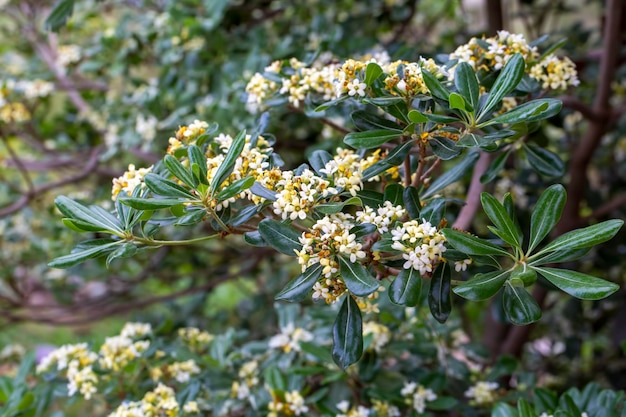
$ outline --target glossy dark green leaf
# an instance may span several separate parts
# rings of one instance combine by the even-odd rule
[[[504,66],[490,90],[488,97],[484,105],[480,110],[477,119],[479,120],[491,113],[499,102],[508,94],[514,90],[521,80],[524,74],[525,66],[524,57],[517,52]]]
[[[396,184],[390,184],[385,187],[384,194],[384,200],[391,202],[393,206],[398,206],[396,205],[404,206],[403,196],[404,188],[401,184],[394,183]]]
[[[402,135],[402,131],[394,130],[386,130],[378,129],[376,130],[372,130],[361,132],[354,132],[347,134],[344,138],[344,143],[349,146],[356,149],[369,149],[376,148],[387,142],[398,138]]]
[[[356,127],[362,131],[377,130],[383,130],[402,131],[402,127],[395,122],[384,117],[378,115],[369,111],[361,110],[357,110],[350,115]]]
[[[523,122],[526,123],[546,119],[560,113],[562,106],[562,102],[556,99],[547,98],[543,99],[537,99],[523,104],[501,115],[494,118],[483,124],[485,126],[495,124],[511,124]]]
[[[448,243],[458,250],[468,255],[496,255],[511,256],[508,252],[502,248],[492,243],[472,235],[452,229],[446,228],[441,231],[444,235]]]
[[[274,201],[278,198],[276,198],[277,193],[274,191],[268,189],[258,182],[255,182],[250,188],[250,192],[255,195],[263,198],[270,201]]]
[[[209,185],[207,176],[208,174],[207,163],[207,159],[198,146],[190,145],[187,150],[192,173],[198,182],[205,185]]]
[[[218,201],[223,201],[236,196],[242,192],[252,187],[255,182],[255,178],[251,176],[239,179],[220,191],[215,197]]]
[[[426,69],[422,69],[422,75],[425,83],[433,97],[435,97],[446,102],[448,101],[450,93],[436,77]]]
[[[101,209],[97,210],[95,206],[87,207],[65,196],[58,196],[55,200],[55,205],[64,216],[70,219],[79,221],[84,225],[90,224],[100,230],[105,230],[119,235],[123,234],[123,231],[121,223],[118,219],[109,213]]]
[[[63,269],[68,268],[89,259],[98,257],[114,250],[116,245],[120,245],[121,241],[103,240],[103,244],[92,246],[85,248],[80,248],[80,245],[74,250],[70,254],[56,258],[47,264],[49,267]]]
[[[504,167],[507,160],[511,153],[510,149],[509,151],[504,152],[497,156],[490,165],[489,167],[481,177],[480,180],[482,184],[488,183],[494,180]]]
[[[242,130],[233,141],[224,159],[218,168],[211,182],[210,187],[211,192],[213,195],[217,191],[232,172],[237,159],[241,154],[244,148],[246,139],[246,131]]]
[[[63,218],[62,223],[67,227],[75,231],[80,233],[87,232],[96,232],[105,231],[104,227],[94,225],[94,224],[75,219]]]
[[[383,194],[377,191],[371,190],[362,190],[358,192],[357,191],[357,195],[361,200],[364,206],[375,207],[382,206],[383,202],[384,202],[383,198]]]
[[[540,308],[535,300],[529,292],[522,286],[516,286],[507,281],[504,287],[504,291],[502,301],[505,315],[512,324],[519,325],[527,325],[540,319],[542,314]]]
[[[612,219],[585,228],[573,230],[562,235],[551,242],[539,252],[542,253],[559,250],[560,251],[585,248],[594,246],[609,240],[615,236],[622,226],[624,221],[620,219]]]
[[[492,271],[494,272],[476,274],[473,278],[454,288],[453,290],[455,294],[472,301],[480,301],[488,299],[494,296],[502,287],[510,274],[508,271]]]
[[[57,32],[61,27],[63,27],[68,20],[72,16],[75,0],[61,0],[57,1],[44,23],[44,27],[48,30]]]
[[[492,408],[491,417],[519,417],[516,409],[509,405],[503,402],[496,402]]]
[[[326,110],[331,107],[335,106],[347,100],[351,96],[345,95],[335,99],[331,100],[322,104],[315,108],[315,112],[321,112]]]
[[[433,226],[437,227],[443,218],[445,213],[446,204],[446,200],[443,198],[434,198],[427,202],[422,208],[420,214],[420,218],[428,222]]]
[[[438,137],[436,136],[428,141],[434,155],[443,160],[449,160],[454,158],[460,154],[462,150],[461,148],[457,147],[456,142],[448,138],[444,137]]]
[[[181,163],[178,159],[170,155],[166,155],[163,160],[163,163],[173,176],[180,180],[190,188],[194,188],[198,185],[198,181],[191,172],[186,169]]]
[[[326,177],[326,175],[320,171],[325,168],[326,164],[333,159],[331,154],[324,150],[315,150],[311,155],[309,159],[309,163],[315,172],[319,175]]]
[[[106,263],[106,268],[108,269],[112,261],[119,258],[127,258],[132,256],[137,253],[137,246],[132,242],[125,242],[117,247],[107,256]]]
[[[422,278],[417,270],[411,268],[407,269],[402,269],[400,272],[390,285],[388,290],[390,299],[393,303],[404,306],[411,307],[416,306],[420,300],[422,284]]]
[[[238,211],[234,216],[230,218],[229,223],[231,226],[236,227],[246,223],[259,212],[259,207],[255,205],[250,205],[243,208]]]
[[[411,219],[420,219],[421,203],[419,197],[419,193],[416,187],[410,186],[403,189],[403,199],[404,205]]]
[[[528,252],[531,253],[537,246],[549,233],[558,222],[561,216],[566,200],[566,192],[564,187],[558,183],[547,188],[542,194],[538,200],[532,213],[531,218],[530,234]]]
[[[326,214],[333,214],[338,213],[342,211],[344,207],[351,205],[362,206],[363,204],[359,197],[352,197],[342,202],[318,204],[315,206],[315,210],[321,213]]]
[[[547,412],[553,410],[557,407],[558,400],[555,394],[546,389],[542,388],[535,388],[533,391],[533,397],[535,408],[540,412]]]
[[[300,302],[307,298],[310,293],[313,286],[321,275],[324,267],[321,264],[317,263],[310,266],[301,274],[297,277],[291,280],[276,296],[276,300],[283,300],[293,302]]]
[[[205,208],[199,208],[191,211],[183,212],[173,225],[178,226],[187,226],[199,223],[199,222],[204,220],[209,216]]]
[[[375,232],[377,230],[377,226],[373,224],[369,223],[362,223],[351,228],[349,232],[351,234],[353,234],[358,238],[368,235]]]
[[[480,197],[482,206],[485,213],[498,230],[499,231],[498,236],[514,247],[521,247],[521,243],[518,239],[517,230],[514,223],[514,220],[510,218],[503,205],[494,197],[487,193],[483,192]]]
[[[463,159],[458,162],[451,168],[446,170],[443,175],[439,176],[436,180],[432,182],[421,197],[425,199],[432,196],[439,191],[449,185],[461,179],[466,174],[469,172],[475,163],[479,156],[479,152],[471,151]]]
[[[168,208],[176,205],[181,203],[181,200],[175,199],[163,198],[165,199],[157,198],[148,198],[126,197],[121,197],[117,199],[123,204],[132,208],[140,210],[156,210],[164,208]]]
[[[243,235],[244,241],[250,245],[258,247],[264,247],[268,246],[268,244],[263,238],[259,232],[258,229],[257,231],[247,232]]]
[[[366,296],[372,293],[378,289],[380,285],[379,281],[374,277],[371,274],[364,266],[357,262],[354,263],[340,255],[338,258],[340,273],[348,289],[351,293],[360,297]]]
[[[559,156],[544,148],[531,144],[524,144],[522,148],[524,150],[524,154],[531,168],[544,177],[549,178],[561,177],[565,171],[565,165]]]
[[[545,254],[531,261],[529,265],[537,266],[545,264],[554,263],[559,263],[568,262],[580,259],[586,255],[590,252],[591,248],[580,248],[582,249],[570,250],[556,251]]]
[[[454,74],[454,79],[455,85],[458,91],[464,98],[467,103],[475,110],[478,108],[479,86],[474,69],[466,62],[461,62],[455,67]]]
[[[174,198],[195,199],[194,195],[189,190],[174,182],[152,173],[149,173],[143,178],[146,185],[154,194],[165,197]]]
[[[431,279],[428,296],[428,302],[430,311],[432,315],[438,322],[443,323],[447,320],[452,310],[451,297],[451,273],[449,265],[445,262],[441,262],[433,274]]]
[[[538,417],[537,412],[536,414],[532,407],[524,398],[518,400],[517,408],[519,417]]]
[[[579,299],[592,300],[596,300],[608,297],[619,289],[619,285],[605,280],[582,273],[574,271],[562,269],[542,267],[543,268],[534,268],[535,270],[554,285],[563,291]]]
[[[363,180],[365,181],[378,175],[390,169],[403,163],[404,159],[406,158],[414,144],[414,141],[407,141],[395,147],[384,159],[377,162],[363,171]]]
[[[286,224],[273,219],[266,218],[259,223],[258,230],[261,236],[271,247],[284,254],[291,256],[296,256],[295,251],[302,249],[302,245],[299,241],[300,235],[294,228]]]
[[[335,362],[339,366],[344,370],[349,366],[355,363],[361,358],[363,351],[362,317],[359,307],[351,296],[347,295],[340,309],[333,327],[333,339],[332,356]]]

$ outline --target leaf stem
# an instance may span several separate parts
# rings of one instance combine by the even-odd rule
[[[179,246],[192,244],[210,240],[219,237],[219,234],[210,235],[186,240],[174,240],[170,241],[160,240],[156,240],[145,238],[141,238],[133,236],[127,240],[137,242],[143,244],[147,246]]]

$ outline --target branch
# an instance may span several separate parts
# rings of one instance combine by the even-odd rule
[[[480,202],[480,193],[484,190],[484,186],[480,181],[481,176],[485,173],[489,166],[491,161],[491,154],[482,151],[481,154],[474,168],[470,185],[468,191],[466,203],[459,212],[459,214],[452,227],[464,230],[469,229],[478,209]]]
[[[37,197],[41,194],[51,190],[57,188],[73,183],[81,181],[93,173],[98,165],[98,158],[101,148],[97,147],[92,150],[89,158],[80,172],[57,181],[50,182],[36,187],[24,194],[17,200],[11,204],[0,209],[0,218],[11,214],[20,210],[29,204],[31,200]]]

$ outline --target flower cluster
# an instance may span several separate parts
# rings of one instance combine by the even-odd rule
[[[371,341],[369,347],[369,349],[375,350],[377,352],[381,352],[386,345],[390,342],[391,338],[391,333],[390,329],[386,326],[377,322],[373,321],[368,321],[363,323],[363,335],[365,339],[369,335],[371,335]]]
[[[367,205],[362,211],[356,211],[356,220],[360,223],[368,223],[373,224],[376,226],[379,233],[384,233],[389,231],[389,227],[405,215],[407,211],[400,205],[395,206],[389,201],[385,201],[381,207],[379,207],[375,210]]]
[[[11,361],[19,361],[24,356],[26,352],[24,347],[20,344],[9,344],[4,347],[0,352],[0,362]]]
[[[101,347],[99,353],[100,357],[99,362],[100,366],[104,369],[115,371],[119,371],[135,359],[141,356],[150,347],[150,340],[144,340],[134,341],[133,339],[149,335],[151,331],[149,326],[134,323],[130,323],[125,326],[120,335],[106,338],[105,342]]]
[[[300,174],[296,175],[291,171],[282,171],[280,179],[274,186],[274,191],[276,191],[276,199],[273,203],[274,214],[280,215],[284,219],[289,219],[294,220],[299,219],[304,220],[311,211],[320,198],[324,198],[339,193],[336,189],[330,186],[330,182],[318,176],[312,170],[306,169]]]
[[[433,272],[446,249],[445,242],[445,238],[437,229],[425,220],[421,223],[415,220],[411,220],[391,230],[392,239],[393,241],[392,248],[402,252],[402,257],[406,260],[402,268],[407,269],[413,268],[418,271],[422,275],[426,275]]]
[[[496,71],[502,68],[514,54],[519,53],[523,56],[524,60],[528,62],[535,60],[538,56],[537,48],[530,45],[522,34],[512,34],[507,31],[502,30],[497,32],[497,36],[486,38],[471,38],[469,42],[458,47],[454,52],[449,55],[450,60],[456,60],[459,62],[465,62],[472,66],[476,71],[482,70],[487,72]]]
[[[387,75],[384,81],[385,88],[393,95],[398,95],[409,98],[429,94],[430,92],[423,79],[423,68],[439,79],[447,78],[448,75],[446,70],[435,63],[433,59],[425,59],[420,57],[419,62],[400,61],[396,61],[383,67],[383,69]]]
[[[121,191],[130,197],[137,186],[143,186],[143,180],[146,174],[151,173],[152,167],[136,169],[135,164],[130,164],[127,171],[120,177],[113,179],[112,194],[112,200],[116,200]]]
[[[272,396],[272,400],[268,405],[269,412],[266,417],[298,416],[306,414],[309,410],[308,406],[306,406],[304,399],[300,393],[300,392],[294,390],[283,393],[278,393],[275,391],[271,391]]]
[[[423,413],[427,406],[427,402],[433,401],[437,399],[437,395],[432,390],[414,382],[406,382],[400,393],[405,397],[405,402],[413,408],[418,413]]]
[[[194,327],[187,327],[178,329],[178,335],[181,341],[186,344],[189,349],[194,352],[200,352],[204,350],[214,339],[213,335],[207,332]]]
[[[251,389],[255,387],[259,384],[258,369],[258,362],[254,360],[243,363],[238,372],[239,381],[234,381],[231,388],[232,396],[238,399],[243,400],[249,397]]]
[[[71,345],[65,345],[54,351],[44,358],[37,367],[37,373],[52,372],[63,371],[68,381],[68,395],[71,396],[78,392],[88,400],[97,390],[96,386],[98,379],[92,367],[98,359],[98,355],[89,350],[86,343]]]
[[[276,349],[280,349],[287,353],[293,351],[299,352],[301,349],[300,342],[307,342],[313,340],[313,334],[305,329],[299,327],[295,327],[293,323],[290,323],[281,329],[281,333],[272,337],[268,344],[270,348]]]
[[[176,417],[180,415],[180,405],[176,399],[174,390],[166,385],[160,384],[153,390],[146,393],[141,401],[134,401],[123,403],[114,411],[108,417],[132,417],[136,416],[155,417],[165,416],[170,417]]]
[[[484,406],[492,404],[496,398],[496,391],[499,387],[499,383],[495,382],[479,381],[465,392],[465,396],[470,399],[473,404],[481,406]]]
[[[560,58],[551,53],[535,65],[530,68],[530,76],[534,78],[541,83],[543,89],[564,90],[571,86],[579,86],[579,81],[575,65],[568,57]]]

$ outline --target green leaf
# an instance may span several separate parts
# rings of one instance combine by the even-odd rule
[[[369,149],[376,148],[387,142],[399,138],[403,132],[398,130],[378,129],[376,130],[372,130],[361,132],[354,132],[347,134],[344,138],[344,143],[349,146],[356,149]]]
[[[587,300],[596,300],[608,297],[619,289],[619,285],[605,280],[582,273],[574,271],[554,268],[540,268],[534,267],[535,270],[555,286],[574,297]]]
[[[511,153],[511,150],[499,154],[496,158],[485,172],[480,178],[480,182],[484,184],[488,183],[494,180],[500,172],[504,167],[507,160]]]
[[[463,97],[465,100],[474,110],[478,108],[479,86],[474,70],[467,62],[461,62],[455,67],[454,74],[454,79],[455,85],[458,91]]]
[[[326,164],[330,161],[333,160],[333,156],[328,152],[324,150],[315,150],[311,155],[309,159],[309,163],[314,170],[319,175],[326,177],[326,175],[320,171],[325,168]]]
[[[93,225],[92,223],[88,223],[80,220],[66,218],[62,218],[62,223],[67,227],[75,231],[80,233],[87,232],[98,232],[106,230],[100,226]]]
[[[244,233],[244,241],[250,245],[258,247],[265,247],[267,246],[267,242],[265,241],[261,235],[258,230],[256,231],[248,232]]]
[[[428,198],[447,186],[459,180],[472,168],[479,156],[478,152],[473,151],[468,153],[465,157],[451,168],[445,171],[445,173],[431,183],[422,196],[422,200]]]
[[[181,203],[181,200],[176,199],[158,198],[150,198],[128,197],[121,197],[117,199],[123,204],[138,210],[154,210],[171,207]]]
[[[492,87],[485,103],[476,119],[480,121],[484,116],[489,115],[500,101],[508,94],[514,90],[521,80],[524,74],[525,66],[524,58],[521,54],[517,53],[512,57],[511,57],[502,70]]]
[[[408,119],[413,123],[419,124],[426,123],[430,120],[422,113],[416,110],[410,110],[408,114]]]
[[[188,199],[195,199],[194,195],[188,190],[174,182],[152,173],[149,173],[143,178],[146,185],[154,194],[166,197],[176,197]]]
[[[446,204],[446,200],[443,198],[436,198],[429,201],[426,205],[422,207],[420,214],[420,218],[430,223],[431,225],[438,226],[443,218],[445,212]]]
[[[522,398],[518,400],[517,408],[518,410],[519,417],[537,417],[537,412],[536,414],[532,407],[525,399]]]
[[[410,307],[416,306],[418,303],[421,295],[422,279],[418,271],[413,268],[403,269],[401,271],[389,286],[389,297],[392,302],[399,305]]]
[[[494,244],[470,234],[447,228],[441,230],[445,237],[448,243],[458,250],[468,255],[497,255],[510,256],[509,252]]]
[[[440,137],[436,136],[428,141],[434,155],[443,160],[448,160],[452,159],[460,154],[462,150],[457,146],[456,142],[448,138],[444,137]]]
[[[433,274],[430,284],[428,296],[428,302],[430,311],[432,315],[438,322],[443,323],[447,320],[451,312],[452,307],[451,302],[451,273],[450,268],[447,263],[441,262]]]
[[[544,99],[538,99],[523,104],[513,109],[482,124],[484,126],[495,124],[512,124],[522,122],[526,123],[546,119],[560,113],[562,106],[562,102],[556,99],[546,98]]]
[[[330,203],[318,204],[315,206],[315,210],[321,213],[326,214],[333,214],[341,212],[345,206],[353,205],[360,206],[364,205],[359,197],[352,197],[342,202]]]
[[[373,84],[375,80],[379,78],[383,73],[383,71],[381,67],[377,64],[373,62],[369,62],[366,68],[365,75],[365,81],[364,79],[365,84],[369,87]]]
[[[270,201],[276,201],[276,192],[268,189],[258,182],[255,182],[250,188],[250,192],[255,195],[261,197]]]
[[[295,251],[302,249],[302,245],[299,240],[300,234],[292,227],[286,224],[270,218],[266,218],[259,223],[258,230],[263,239],[273,248],[282,253],[291,256],[296,256]]]
[[[293,302],[300,302],[307,298],[313,286],[321,275],[324,267],[321,264],[317,263],[310,266],[301,274],[297,277],[291,280],[275,297],[276,300],[283,300]]]
[[[371,190],[360,190],[356,195],[362,200],[363,206],[377,207],[382,206],[384,201],[383,198],[383,194],[377,191]]]
[[[353,263],[341,256],[337,256],[340,268],[340,273],[348,289],[351,293],[360,297],[366,296],[372,293],[378,289],[380,285],[379,281],[374,278],[364,266],[357,262]]]
[[[537,258],[532,260],[529,264],[535,266],[551,263],[559,263],[568,262],[580,259],[586,255],[590,252],[591,248],[582,248],[580,249],[572,250],[556,251],[548,253]]]
[[[350,295],[347,295],[340,309],[333,327],[333,339],[332,356],[335,362],[339,366],[344,370],[350,365],[355,363],[359,360],[363,353],[362,317],[359,307]]]
[[[542,314],[541,311],[534,298],[525,290],[523,286],[514,286],[510,281],[506,281],[502,301],[505,314],[507,318],[512,324],[519,325],[527,325],[540,319]]]
[[[236,162],[244,148],[246,139],[246,131],[242,130],[233,141],[223,161],[218,168],[211,182],[210,186],[211,194],[214,194],[221,186],[225,180],[229,177],[233,170]]]
[[[55,5],[46,19],[44,23],[44,27],[48,30],[57,32],[68,20],[72,16],[75,0],[59,0]]]
[[[566,192],[564,187],[559,184],[555,184],[546,189],[539,198],[533,210],[531,217],[530,235],[528,253],[531,253],[534,248],[544,239],[558,222],[561,216],[566,200]]]
[[[106,268],[108,269],[111,263],[114,259],[121,258],[127,258],[133,256],[137,251],[137,247],[134,243],[130,242],[125,242],[109,254],[106,260]]]
[[[55,204],[61,213],[66,217],[73,220],[77,220],[86,226],[86,224],[90,224],[97,228],[108,231],[115,234],[122,235],[123,233],[122,225],[118,219],[102,209],[98,210],[95,206],[87,207],[64,196],[58,196],[55,200]]]
[[[523,144],[522,148],[529,164],[535,171],[544,177],[549,178],[561,177],[565,171],[565,165],[559,156],[548,150],[532,144]]]
[[[403,189],[403,199],[404,205],[411,219],[420,219],[421,203],[419,197],[419,193],[416,187],[410,186]]]
[[[198,146],[190,145],[187,150],[192,173],[198,182],[205,185],[209,185],[207,175],[208,177],[207,159]]]
[[[70,254],[56,258],[47,264],[49,267],[54,268],[65,269],[80,263],[91,258],[95,258],[113,250],[115,245],[119,245],[121,241],[114,241],[106,240],[109,242],[103,244],[82,249],[74,250]],[[79,248],[80,244],[76,247]]]
[[[503,402],[498,402],[492,407],[491,417],[519,417],[516,409],[507,404]]]
[[[460,94],[456,93],[450,93],[448,101],[449,101],[450,110],[451,109],[456,109],[460,110],[464,112],[466,111],[466,104],[464,99]]]
[[[390,169],[403,163],[404,159],[406,158],[414,144],[414,140],[410,140],[398,145],[383,159],[377,162],[363,171],[363,181],[368,180]]]
[[[486,214],[499,231],[498,236],[502,238],[507,243],[514,247],[521,247],[521,243],[518,239],[517,230],[514,221],[510,218],[503,205],[494,197],[487,193],[482,192],[480,197],[482,206]]]
[[[198,181],[191,172],[190,172],[182,165],[178,159],[170,155],[166,155],[163,160],[163,162],[166,167],[170,172],[175,177],[180,180],[190,188],[194,188],[198,185]]]
[[[327,110],[327,109],[347,100],[351,96],[345,95],[335,99],[331,100],[322,104],[315,108],[315,112],[321,112]]]
[[[255,179],[252,175],[247,177],[243,178],[236,181],[220,191],[215,197],[219,201],[223,201],[235,196],[248,189],[255,183]]]
[[[404,203],[403,198],[404,188],[401,184],[393,183],[395,184],[390,184],[385,187],[384,194],[384,198],[383,196],[384,201],[390,201],[394,207],[400,205],[401,207]]]
[[[370,111],[361,110],[357,110],[350,115],[357,128],[362,131],[366,131],[380,129],[385,130],[402,131],[402,127],[398,124],[386,118],[380,116]]]
[[[432,96],[444,101],[447,102],[449,98],[450,93],[436,77],[426,69],[422,69],[422,74],[424,81]]]
[[[375,232],[377,230],[377,226],[373,224],[369,223],[362,223],[351,228],[349,231],[350,234],[353,234],[358,238],[368,235]]]
[[[462,297],[472,301],[480,301],[488,299],[495,295],[502,287],[510,274],[509,271],[492,271],[494,272],[476,274],[473,278],[467,281],[453,289],[454,293]]]
[[[602,222],[598,224],[575,230],[568,232],[560,236],[551,242],[538,253],[543,253],[553,251],[559,251],[591,247],[612,239],[617,233],[623,225],[624,221],[620,219],[615,219]]]

